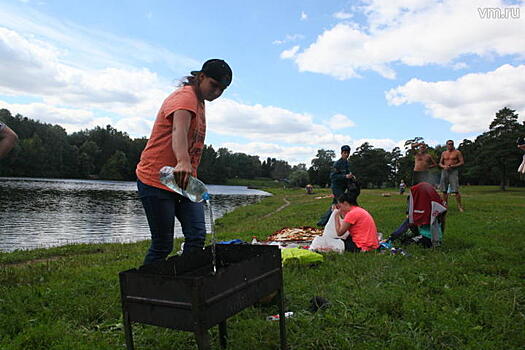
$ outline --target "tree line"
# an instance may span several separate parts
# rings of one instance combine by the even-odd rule
[[[19,142],[7,157],[0,162],[0,176],[126,180],[135,181],[135,167],[147,142],[147,138],[131,138],[127,133],[119,131],[109,125],[67,134],[64,128],[34,120],[18,114],[14,116],[6,109],[0,109],[0,119],[19,135]],[[309,184],[325,187],[329,185],[332,163],[340,156],[333,150],[319,149],[308,167],[305,163],[292,166],[285,161],[270,157],[262,161],[259,157],[231,151],[226,148],[214,149],[212,145],[205,145],[199,169],[199,176],[205,183],[224,184],[230,179],[245,179],[268,178],[283,182],[288,185],[304,187]],[[473,141],[466,139],[456,147],[464,154],[465,164],[460,171],[460,179],[463,184],[482,185],[524,185],[515,169],[520,164],[521,154],[516,145],[516,138],[525,135],[525,123],[519,123],[516,111],[506,107],[497,112],[487,131],[480,135]],[[375,147],[367,142],[356,148],[349,158],[351,170],[360,180],[363,187],[395,186],[403,179],[407,184],[411,182],[414,152],[410,147],[410,143],[424,141],[420,136],[406,141],[404,150],[397,147],[390,151]],[[438,161],[441,154],[446,148],[443,144],[428,148],[428,152]],[[434,176],[439,179],[439,170],[435,169]]]

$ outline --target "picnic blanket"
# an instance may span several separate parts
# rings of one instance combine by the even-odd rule
[[[267,241],[272,242],[289,242],[306,241],[311,242],[314,238],[323,234],[323,231],[320,229],[308,226],[301,226],[297,227],[285,227],[272,233],[267,239]]]

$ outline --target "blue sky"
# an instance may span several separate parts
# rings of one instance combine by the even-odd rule
[[[221,98],[207,105],[208,133],[205,143],[239,152],[287,160],[290,164],[309,163],[320,148],[338,150],[342,144],[349,144],[354,149],[365,141],[388,150],[402,145],[406,139],[420,136],[432,145],[475,137],[487,129],[496,112],[506,106],[517,110],[522,121],[525,114],[525,1],[463,0],[263,1],[146,1],[108,0],[76,1],[0,0],[0,107],[44,122],[62,125],[69,132],[110,124],[134,137],[148,136],[157,111],[164,98],[176,87],[178,80],[210,58],[224,58],[234,70],[234,81]]]

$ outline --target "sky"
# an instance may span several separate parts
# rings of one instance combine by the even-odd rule
[[[525,1],[479,0],[378,0],[344,1],[322,0],[270,0],[262,1],[98,0],[82,1],[60,0],[0,0],[0,107],[46,123],[59,124],[69,133],[109,124],[133,137],[149,137],[156,114],[162,102],[191,70],[198,70],[208,58],[223,58],[233,69],[233,82],[220,98],[206,105],[207,127],[206,144],[261,157],[261,161],[268,157],[309,165],[319,149],[332,149],[338,154],[342,144],[349,144],[353,151],[364,142],[389,150],[397,146],[402,149],[405,140],[420,136],[433,147],[450,139],[458,142],[473,138],[487,130],[497,111],[505,107],[516,110],[523,122],[525,114]]]

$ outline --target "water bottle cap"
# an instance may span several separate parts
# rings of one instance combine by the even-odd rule
[[[204,192],[206,193],[203,193],[202,198],[204,200],[210,200],[211,198],[208,192]]]

